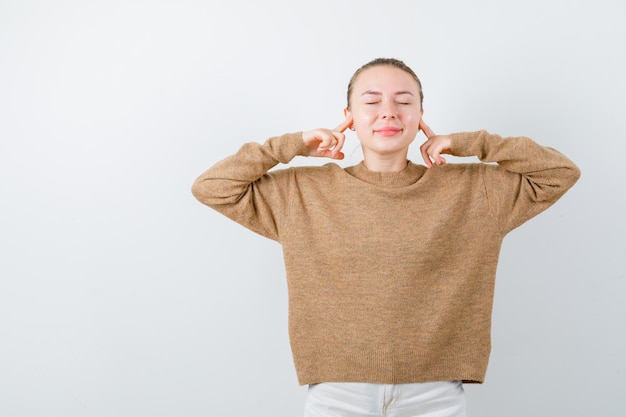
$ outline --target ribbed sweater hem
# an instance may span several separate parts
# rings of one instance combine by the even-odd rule
[[[321,352],[306,356],[300,355],[296,356],[296,368],[300,385],[312,384],[324,382],[365,382],[387,384],[461,380],[466,383],[480,383],[484,381],[489,354],[477,353],[475,349],[468,347],[465,351],[434,355],[430,352],[415,351],[407,350],[396,352],[392,352],[381,350],[357,353]]]

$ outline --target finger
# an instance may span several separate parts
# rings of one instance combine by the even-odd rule
[[[423,118],[421,118],[419,124],[419,128],[423,131],[427,138],[429,138],[429,139],[437,135],[435,133],[424,121]]]
[[[341,153],[343,152],[337,151],[333,148],[334,149],[321,149],[317,151],[317,155],[316,156],[320,157],[324,157],[334,159],[343,159],[345,154]]]
[[[338,132],[332,132],[335,138],[336,143],[332,150],[335,153],[339,153],[339,152],[343,147],[345,142],[345,138],[346,138],[345,134]]]
[[[437,165],[441,165],[445,164],[445,160],[441,155],[443,149],[439,145],[438,143],[434,143],[433,145],[429,147],[428,153],[432,161]]]
[[[351,114],[350,116],[346,117],[346,119],[334,129],[332,130],[337,131],[343,133],[344,131],[352,125],[353,121]]]
[[[330,150],[328,155],[325,155],[330,158],[339,160],[344,159],[344,153],[337,151],[335,151],[334,148],[331,152]]]
[[[318,148],[320,150],[327,150],[333,147],[334,143],[334,136],[326,131],[321,131],[318,137],[320,141]]]
[[[428,140],[420,147],[420,151],[423,159],[428,168],[432,168],[432,162],[429,155],[428,150],[430,144]]]
[[[437,165],[442,165],[446,163],[446,161],[441,155],[443,151],[443,149],[439,144],[433,143],[429,148],[427,152],[430,157],[431,160]]]

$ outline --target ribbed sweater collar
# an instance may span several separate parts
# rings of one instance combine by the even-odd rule
[[[363,162],[345,169],[347,173],[356,178],[369,184],[377,185],[387,187],[396,188],[408,186],[415,183],[421,178],[425,171],[426,167],[414,164],[408,160],[407,168],[399,172],[382,172],[372,171],[367,168]]]

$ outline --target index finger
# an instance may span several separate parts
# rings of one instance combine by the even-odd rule
[[[337,131],[343,133],[345,130],[351,126],[353,122],[352,117],[353,116],[348,116],[350,117],[346,117],[346,119],[334,129],[332,130]]]
[[[429,139],[435,136],[437,136],[436,135],[428,125],[424,122],[423,117],[421,120],[420,118],[419,126],[420,128]]]

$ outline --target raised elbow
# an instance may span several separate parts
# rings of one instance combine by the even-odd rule
[[[194,197],[198,200],[202,202],[206,201],[207,197],[206,187],[204,186],[205,181],[201,180],[203,179],[197,178],[194,182],[191,187],[191,192]]]
[[[581,171],[579,167],[577,165],[573,164],[572,165],[570,168],[571,173],[570,173],[572,180],[572,184],[573,184],[577,182],[581,175]]]

